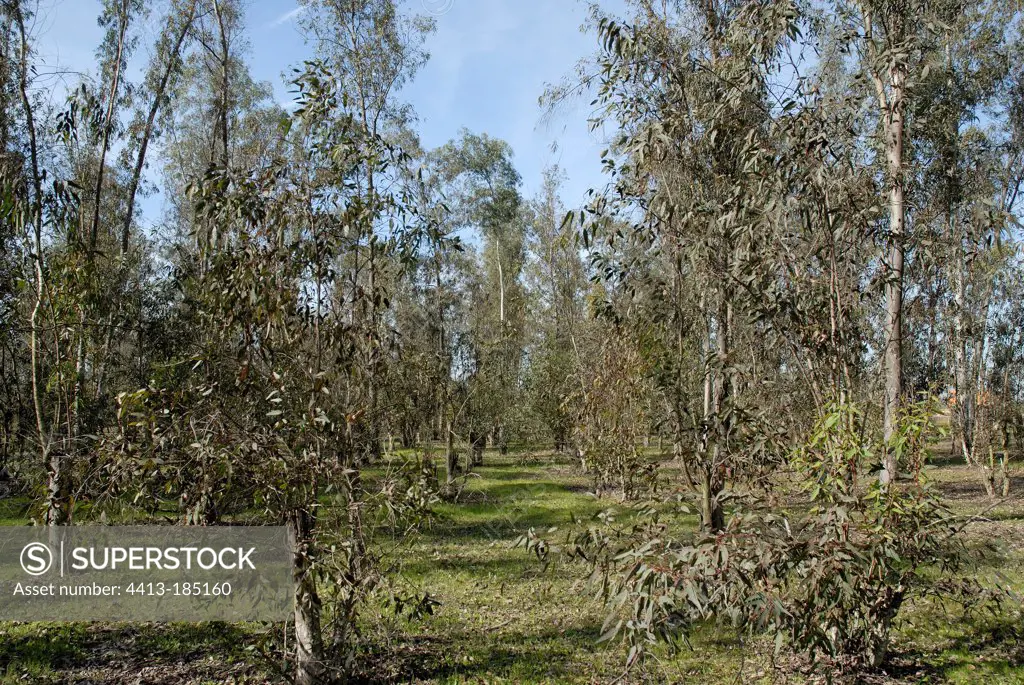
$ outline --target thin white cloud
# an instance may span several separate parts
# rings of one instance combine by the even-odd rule
[[[291,10],[284,13],[272,21],[269,25],[271,27],[275,27],[292,21],[305,11],[306,7],[304,6],[298,6]]]

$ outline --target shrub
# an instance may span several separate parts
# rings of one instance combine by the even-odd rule
[[[899,459],[901,478],[886,485],[879,483],[880,447],[865,434],[857,407],[836,404],[829,407],[790,460],[800,488],[807,496],[803,507],[794,512],[753,509],[734,512],[725,531],[682,539],[674,534],[671,515],[689,512],[682,504],[664,510],[652,508],[622,527],[606,512],[598,524],[570,539],[567,548],[554,547],[531,532],[520,542],[544,559],[555,550],[589,561],[596,582],[612,608],[602,640],[622,635],[631,642],[630,663],[642,655],[646,647],[658,641],[686,640],[696,625],[710,619],[744,632],[773,638],[777,650],[786,645],[817,663],[823,655],[833,663],[854,667],[877,667],[886,657],[894,620],[910,599],[931,593],[972,590],[971,585],[953,580],[962,555],[953,519],[929,485],[923,471],[926,441],[933,431],[930,402],[920,402],[903,413],[888,447]]]

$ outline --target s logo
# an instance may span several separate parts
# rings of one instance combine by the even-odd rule
[[[20,556],[20,562],[24,571],[33,576],[38,576],[47,572],[53,564],[53,556],[49,546],[38,542],[33,542],[26,545],[23,549]]]

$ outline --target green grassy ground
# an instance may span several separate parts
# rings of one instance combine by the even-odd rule
[[[563,566],[546,569],[511,544],[527,529],[565,528],[614,504],[614,499],[597,500],[571,464],[545,455],[488,455],[485,466],[468,479],[457,501],[440,504],[431,523],[389,556],[408,591],[428,592],[440,602],[433,615],[414,621],[397,618],[385,607],[371,607],[363,618],[362,633],[366,646],[358,667],[363,681],[451,683],[590,683],[623,682],[710,683],[805,682],[786,656],[774,662],[766,644],[741,644],[734,635],[708,627],[699,634],[691,649],[661,650],[639,670],[623,674],[625,651],[621,645],[595,644],[606,612],[585,583],[582,568]],[[138,683],[277,682],[282,626],[193,625],[15,624],[0,624],[0,682]],[[1020,607],[1010,607],[1001,615],[963,616],[957,608],[933,603],[911,608],[900,627],[889,672],[870,676],[873,682],[1024,683],[1024,648],[1020,645]],[[986,519],[967,529],[979,554],[994,535],[1003,545],[988,552],[981,571],[993,582],[1024,590],[1024,500],[1024,483],[1015,482],[1015,496],[986,512]],[[935,470],[936,479],[959,511],[972,514],[990,508],[975,475],[949,460]],[[25,522],[26,501],[0,501],[0,521],[9,525]]]

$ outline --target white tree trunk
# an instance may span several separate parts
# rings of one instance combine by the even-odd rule
[[[885,282],[886,316],[884,329],[885,341],[884,356],[885,378],[884,411],[884,436],[887,444],[892,436],[903,393],[902,378],[902,321],[905,213],[904,188],[904,111],[905,67],[898,64],[891,67],[889,107],[885,113],[886,153],[890,189],[889,194],[890,231],[888,251],[888,260]],[[896,478],[897,463],[893,454],[887,450],[880,479],[886,483]]]

